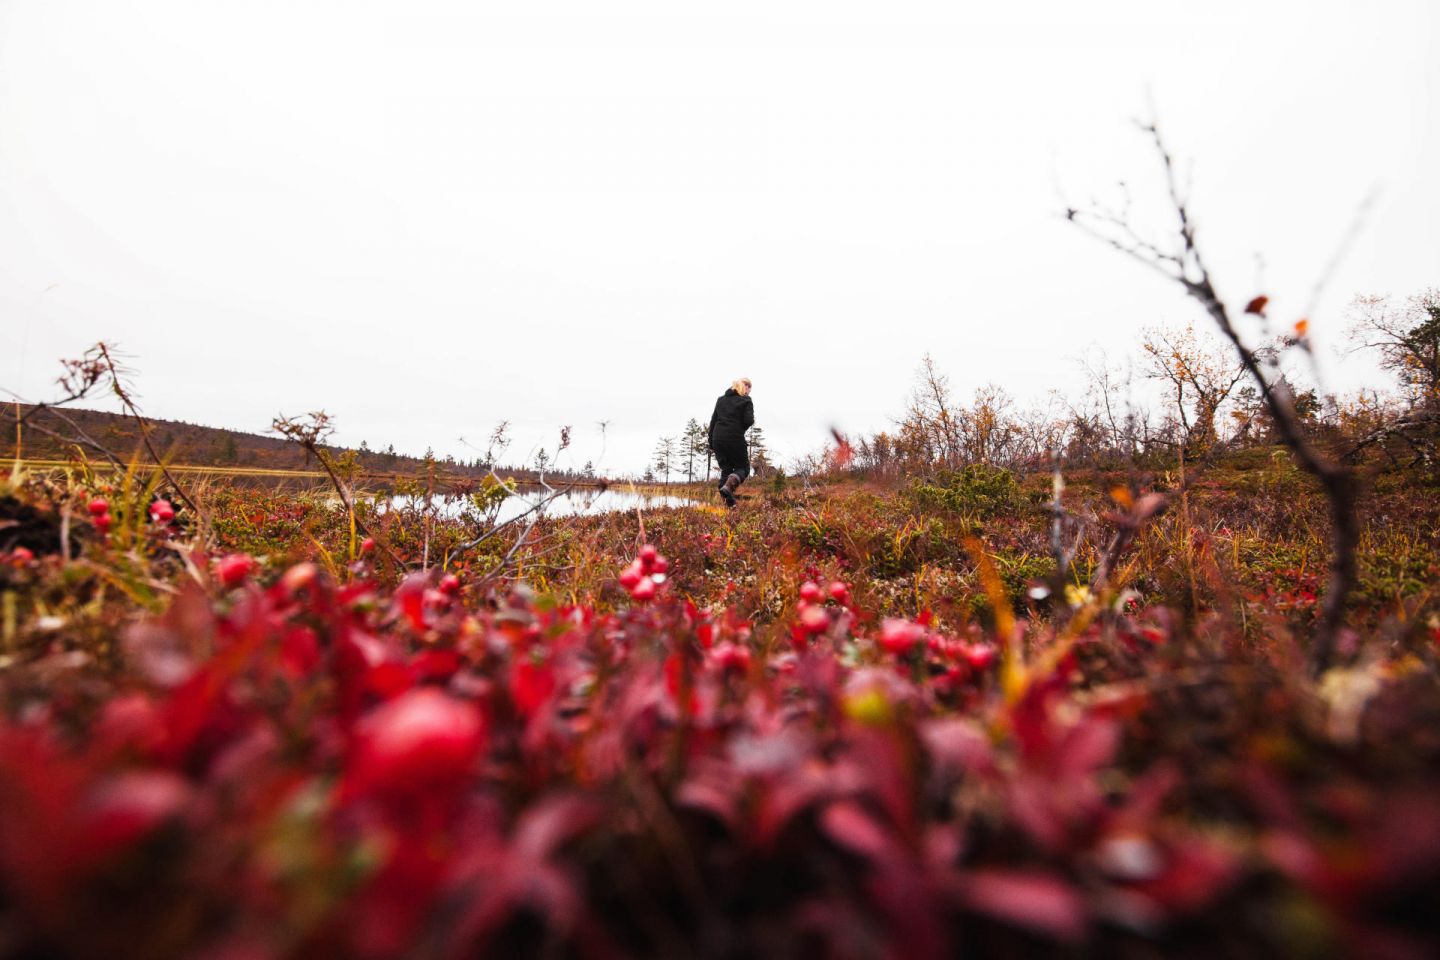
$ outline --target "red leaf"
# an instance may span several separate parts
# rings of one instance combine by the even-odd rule
[[[1112,759],[1119,744],[1120,736],[1120,724],[1109,718],[1091,715],[1085,718],[1069,731],[1059,746],[1055,763],[1055,779],[1063,781],[1085,777]]]
[[[923,740],[935,762],[956,772],[989,770],[994,766],[993,751],[986,733],[973,721],[957,718],[945,718],[929,722],[922,729]]]
[[[1000,920],[1061,941],[1076,942],[1083,938],[1086,928],[1086,909],[1081,895],[1072,886],[1056,875],[1034,871],[1019,871],[992,869],[972,872],[964,888],[963,899],[970,908]]]
[[[418,632],[424,632],[427,627],[424,612],[424,602],[427,586],[424,574],[414,573],[407,577],[396,590],[394,596],[400,607],[402,613],[409,622],[412,628]]]
[[[393,661],[378,665],[368,670],[365,675],[365,684],[366,690],[382,700],[389,700],[414,686],[411,673],[404,665]]]
[[[282,641],[280,659],[282,666],[291,677],[296,678],[305,676],[319,664],[321,657],[319,641],[315,631],[306,625],[288,630]]]
[[[838,844],[860,855],[874,859],[880,858],[892,848],[891,838],[879,824],[862,808],[854,802],[845,801],[833,804],[826,808],[821,818],[821,826],[829,837]]]
[[[538,664],[523,655],[511,665],[510,680],[511,696],[517,708],[523,716],[528,717],[532,715],[551,699],[556,689],[557,683],[554,669],[548,662]]]
[[[1159,877],[1141,884],[1138,889],[1174,912],[1192,912],[1205,907],[1230,886],[1240,868],[1236,856],[1227,848],[1215,842],[1193,837],[1176,843],[1170,851],[1168,867]]]
[[[79,839],[82,848],[76,852],[85,860],[103,859],[138,840],[164,822],[179,813],[189,796],[189,789],[184,779],[175,774],[162,771],[145,771],[122,774],[100,785],[91,796],[84,810],[84,827]]]

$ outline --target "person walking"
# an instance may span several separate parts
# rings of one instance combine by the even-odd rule
[[[748,378],[739,378],[716,401],[708,432],[709,446],[714,453],[720,469],[719,493],[728,507],[736,506],[735,490],[750,475],[750,463],[745,433],[754,423],[753,403],[749,395],[753,386]]]

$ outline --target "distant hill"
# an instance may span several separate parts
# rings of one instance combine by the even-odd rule
[[[143,452],[140,428],[133,418],[109,412],[68,408],[40,410],[30,417],[31,405],[6,404],[0,422],[3,426],[4,454],[35,460],[65,460],[76,456],[76,446],[45,433],[44,429],[64,437],[79,439],[80,432],[124,461],[139,450]],[[147,418],[154,447],[172,463],[184,465],[289,470],[319,470],[319,466],[302,447],[281,438],[169,420]],[[368,473],[425,474],[425,459],[395,452],[392,447],[379,452],[363,447],[355,451],[361,469]],[[443,457],[435,463],[447,475],[482,477],[489,469],[478,461],[466,463]],[[497,473],[520,480],[535,479],[534,470],[497,466]],[[16,416],[23,419],[20,450],[15,449]],[[326,451],[338,457],[349,448],[326,446]],[[559,479],[575,475],[565,471],[546,473]],[[101,456],[95,449],[85,449],[85,455],[93,460]]]

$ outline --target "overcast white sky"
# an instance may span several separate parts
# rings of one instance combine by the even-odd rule
[[[1297,317],[1365,195],[1378,186],[1378,201],[1311,321],[1319,339],[1332,342],[1355,292],[1406,295],[1440,282],[1440,14],[1434,1],[1298,2],[751,3],[505,3],[333,0],[0,0],[0,387],[43,399],[59,359],[106,338],[131,355],[147,414],[262,432],[275,414],[325,408],[339,419],[338,441],[467,455],[499,418],[515,423],[514,460],[573,423],[575,466],[600,453],[596,420],[611,420],[607,467],[640,470],[657,437],[708,415],[715,396],[737,375],[753,378],[758,421],[784,456],[818,448],[830,423],[855,431],[880,428],[903,407],[918,360],[929,350],[962,394],[992,380],[1026,401],[1079,385],[1073,357],[1094,342],[1120,356],[1144,324],[1200,318],[1175,290],[1063,224],[1061,207],[1129,178],[1138,206],[1159,209],[1149,150],[1130,125],[1152,99],[1177,153],[1193,161],[1194,205],[1222,292],[1238,302],[1265,291],[1284,321]],[[1325,371],[1332,388],[1373,383],[1371,366],[1350,359]]]

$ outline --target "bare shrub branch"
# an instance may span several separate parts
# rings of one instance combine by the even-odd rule
[[[1233,321],[1231,311],[1218,294],[1196,240],[1196,229],[1188,203],[1177,182],[1174,161],[1155,122],[1142,125],[1162,164],[1169,201],[1176,218],[1174,239],[1167,246],[1141,239],[1124,218],[1118,218],[1106,211],[1084,210],[1072,207],[1066,210],[1066,218],[1085,232],[1177,284],[1204,309],[1231,345],[1263,397],[1280,439],[1307,473],[1315,478],[1326,495],[1334,540],[1327,589],[1311,652],[1312,667],[1319,673],[1331,666],[1344,622],[1347,600],[1357,576],[1355,555],[1360,534],[1355,509],[1356,488],[1350,469],[1324,455],[1306,434],[1289,388],[1282,379],[1267,377],[1262,367],[1263,353],[1247,346]],[[1253,310],[1265,309],[1259,297],[1250,304]]]

